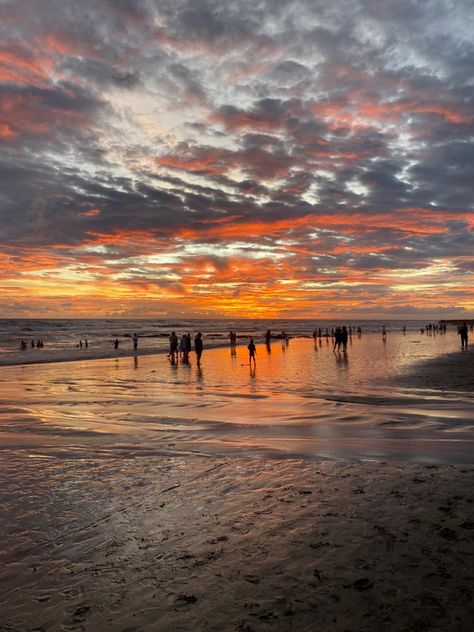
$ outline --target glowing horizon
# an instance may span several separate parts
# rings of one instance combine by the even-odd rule
[[[0,250],[1,317],[239,317],[470,318],[474,312],[474,224],[472,174],[474,115],[472,77],[472,14],[466,1],[450,7],[413,0],[403,10],[390,0],[345,2],[326,3],[301,0],[286,3],[216,2],[209,0],[121,2],[86,0],[66,6],[56,0],[34,0],[27,6],[8,0],[0,7],[0,207],[2,215]]]

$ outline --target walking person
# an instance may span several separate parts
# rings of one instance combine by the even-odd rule
[[[194,340],[194,345],[197,361],[197,366],[200,367],[200,362],[203,349],[202,333],[200,332],[199,331]]]
[[[338,326],[335,330],[334,333],[334,340],[333,351],[337,351],[339,353],[342,342],[342,332],[341,327]]]
[[[183,334],[180,341],[179,346],[179,353],[184,364],[188,364],[187,340],[187,335]]]
[[[249,361],[250,367],[252,364],[252,360],[255,368],[256,364],[256,357],[255,359],[256,351],[256,347],[252,338],[250,341],[249,345],[247,347],[249,351]]]

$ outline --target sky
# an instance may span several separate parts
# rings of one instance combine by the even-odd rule
[[[0,317],[176,317],[431,318],[474,317],[474,5],[468,0],[0,0]]]

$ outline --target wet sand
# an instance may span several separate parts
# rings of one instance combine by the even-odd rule
[[[173,431],[153,426],[147,401],[153,401],[153,392],[144,390],[153,378],[151,359],[143,359],[134,385],[129,374],[113,368],[122,381],[108,374],[107,364],[93,363],[74,374],[74,364],[44,368],[34,374],[31,367],[13,367],[1,375],[5,394],[15,380],[24,384],[16,414],[12,404],[0,413],[15,419],[15,426],[5,424],[0,459],[0,538],[0,631],[104,630],[136,632],[141,630],[332,631],[470,632],[474,607],[474,466],[433,463],[346,459],[302,458],[255,449],[251,455],[238,444],[233,452],[197,442],[182,419]],[[465,394],[471,389],[469,380],[462,381],[473,354],[459,352],[415,364],[407,382],[416,388],[437,389],[437,376],[449,373],[448,389],[459,385]],[[123,414],[129,424],[135,415],[150,424],[149,434],[141,436],[139,444],[113,443],[125,420],[111,414],[127,401],[135,404]],[[241,388],[232,408],[222,407],[223,414],[245,415],[250,433],[252,420]],[[472,427],[463,415],[439,443],[451,445],[462,431],[471,437]],[[180,366],[171,386],[179,398],[190,387]],[[210,398],[212,411],[222,405],[222,390],[214,396],[204,377],[203,403]],[[298,360],[298,346],[281,353],[281,362]],[[447,394],[443,415],[449,420],[452,400]],[[276,347],[267,371],[279,365]],[[68,406],[50,408],[52,397]],[[323,430],[334,428],[336,417],[331,417]],[[391,407],[384,412],[399,424]],[[418,422],[426,426],[433,411]],[[264,360],[260,355],[258,371],[264,372]],[[99,375],[105,375],[111,384],[99,382]],[[86,374],[89,381],[81,386],[80,376]],[[161,393],[167,384],[159,382],[156,387]],[[177,438],[181,432],[188,438],[180,443]],[[229,447],[235,435],[225,435]],[[150,439],[156,433],[159,449]],[[265,399],[249,399],[251,406]],[[88,400],[92,388],[95,403]],[[39,434],[31,439],[31,428]]]
[[[386,463],[310,463],[302,460],[208,459],[188,456],[163,457],[152,463],[145,459],[44,461],[24,464],[36,480],[32,489],[19,489],[20,504],[13,518],[9,499],[2,499],[4,515],[10,516],[2,530],[1,598],[2,630],[246,630],[309,630],[358,631],[389,630],[469,632],[472,628],[474,576],[474,468]],[[11,461],[3,475],[15,476],[21,464]]]
[[[431,388],[441,390],[449,390],[474,392],[474,347],[469,351],[458,351],[443,355],[417,364],[407,374],[397,381],[398,383],[408,385],[417,388]]]

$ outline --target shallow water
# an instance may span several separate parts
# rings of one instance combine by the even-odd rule
[[[330,340],[323,339],[314,349],[311,339],[292,339],[288,345],[274,342],[269,353],[263,344],[257,347],[257,368],[250,371],[246,347],[237,347],[234,356],[228,347],[204,351],[202,368],[198,370],[192,353],[191,366],[171,365],[165,355],[72,363],[2,368],[0,380],[0,445],[6,458],[54,456],[61,458],[101,457],[106,458],[145,457],[184,453],[233,455],[272,454],[318,458],[387,459],[437,463],[474,463],[474,399],[471,393],[427,390],[393,386],[395,377],[405,374],[415,362],[457,349],[458,341],[454,332],[443,336],[390,333],[385,344],[377,333],[352,338],[346,354],[334,354]]]

